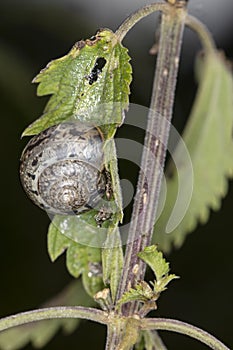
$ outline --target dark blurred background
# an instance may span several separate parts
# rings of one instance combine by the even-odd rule
[[[36,98],[36,86],[31,84],[32,79],[50,60],[65,55],[76,41],[92,36],[99,27],[108,27],[115,30],[128,14],[145,4],[145,0],[117,0],[49,0],[1,0],[0,5],[0,71],[1,149],[1,200],[0,303],[0,315],[3,316],[23,310],[35,308],[47,299],[54,295],[72,279],[66,270],[64,255],[53,264],[49,260],[46,244],[46,236],[49,220],[46,214],[32,204],[21,189],[18,172],[20,154],[27,140],[20,140],[20,136],[25,127],[41,114],[47,98]],[[232,321],[233,304],[232,299],[233,285],[232,270],[233,222],[232,218],[233,188],[232,184],[220,212],[211,214],[209,223],[198,228],[186,241],[182,248],[169,256],[173,272],[181,276],[161,298],[156,315],[175,318],[186,321],[203,328],[225,341],[228,346],[233,346]],[[155,58],[148,53],[154,41],[155,17],[154,14],[139,23],[125,39],[124,44],[129,47],[134,73],[134,80],[132,84],[131,102],[147,106],[149,104]],[[189,11],[205,22],[215,37],[218,47],[223,48],[229,58],[233,58],[233,0],[189,0]],[[196,89],[193,67],[195,55],[200,48],[196,35],[186,30],[176,97],[174,124],[181,131],[188,116]],[[64,337],[60,333],[44,349],[76,349],[84,346],[88,349],[103,349],[105,332],[104,327],[85,322],[70,337]],[[205,346],[180,335],[163,333],[163,338],[169,349],[205,349]],[[26,349],[33,348],[29,344]],[[128,172],[133,172],[129,167]]]

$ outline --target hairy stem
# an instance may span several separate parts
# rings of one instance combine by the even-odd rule
[[[142,329],[147,330],[162,330],[171,331],[186,335],[198,340],[213,349],[218,350],[231,350],[217,339],[208,333],[199,328],[183,322],[176,320],[171,319],[155,318],[149,318],[141,320],[141,325]]]
[[[48,319],[63,318],[77,318],[86,319],[104,324],[107,324],[108,320],[107,315],[102,311],[93,308],[79,307],[72,306],[70,307],[55,307],[39,309],[31,311],[19,313],[11,316],[0,319],[0,331],[8,329],[12,327],[21,325],[32,322],[37,321]]]
[[[135,285],[135,282],[144,278],[145,270],[145,264],[138,257],[138,252],[150,244],[153,232],[154,223],[158,204],[167,146],[170,127],[179,62],[181,44],[186,14],[186,9],[180,6],[176,7],[169,4],[169,11],[164,12],[162,16],[159,45],[159,49],[153,89],[143,152],[136,194],[134,204],[125,256],[125,261],[124,268],[118,291],[118,300],[130,286]],[[125,305],[123,312],[124,315],[132,315],[136,307],[134,303]]]
[[[185,22],[188,27],[189,27],[198,34],[199,37],[203,47],[207,52],[212,51],[215,49],[215,44],[213,39],[210,33],[205,25],[196,18],[192,16],[188,15]]]
[[[118,29],[115,34],[116,34],[120,42],[124,39],[125,36],[134,25],[139,21],[148,15],[149,15],[157,11],[166,11],[168,7],[168,5],[164,3],[160,2],[159,3],[155,3],[147,5],[131,14],[121,25]]]
[[[107,339],[105,347],[105,350],[111,350],[116,349],[118,344],[119,344],[119,340],[121,332],[120,325],[116,323],[117,324],[112,324],[110,322],[107,328]]]

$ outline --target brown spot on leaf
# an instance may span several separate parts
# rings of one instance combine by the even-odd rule
[[[85,47],[86,44],[84,40],[81,40],[79,41],[74,44],[74,48],[76,48],[80,50],[84,47]]]

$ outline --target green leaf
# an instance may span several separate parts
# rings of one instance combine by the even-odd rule
[[[115,205],[114,201],[106,202],[104,203],[109,204],[109,208],[113,213],[108,220],[104,221],[100,227],[97,225],[96,216],[100,213],[96,210],[92,210],[82,213],[78,215],[69,216],[65,215],[56,215],[54,218],[52,223],[49,228],[49,233],[51,234],[52,240],[50,243],[49,250],[58,250],[59,255],[65,250],[67,245],[69,245],[69,240],[67,241],[64,237],[68,238],[77,243],[90,246],[97,247],[102,247],[107,237],[109,228],[113,229],[118,226],[119,220],[119,212],[114,213],[115,209]],[[59,233],[61,233],[63,237],[59,237]]]
[[[57,241],[49,243],[51,245],[53,244],[56,249],[59,249],[58,252],[64,251],[67,247],[67,245],[74,244],[75,242],[83,245],[87,245],[95,247],[101,247],[106,239],[107,230],[104,226],[109,224],[106,221],[103,226],[103,227],[99,228],[96,223],[95,216],[98,212],[94,210],[90,210],[80,215],[72,216],[60,215],[56,215],[53,220],[52,224],[50,226],[49,231],[54,230],[57,235],[53,234],[53,238]],[[55,242],[58,241],[58,243]]]
[[[77,278],[78,277],[85,271],[89,271],[91,266],[91,264],[95,264],[99,265],[101,261],[101,253],[100,249],[82,245],[77,243],[75,243],[70,247],[68,248],[67,253],[67,267],[69,271],[73,276]],[[102,272],[102,268],[100,272],[101,274]]]
[[[150,267],[154,273],[157,281],[160,281],[164,276],[168,274],[169,270],[169,263],[163,258],[163,254],[157,250],[157,246],[154,245],[152,246],[145,247],[145,248],[142,252],[138,253],[139,258],[143,260]]]
[[[83,122],[98,126],[103,133],[105,138],[111,138],[114,134],[117,126],[121,124],[123,120],[123,112],[128,106],[129,85],[131,81],[131,68],[127,51],[118,40],[116,35],[110,29],[102,29],[95,36],[85,41],[82,40],[76,43],[68,54],[51,62],[35,77],[34,82],[39,83],[37,92],[39,96],[52,95],[49,100],[44,111],[44,114],[24,131],[23,136],[36,134],[49,127],[60,123],[70,119],[75,118]]]
[[[71,240],[65,236],[61,234],[61,233],[57,225],[53,222],[49,226],[47,243],[48,247],[48,252],[52,262],[53,262],[62,254],[63,254],[70,245],[71,244]]]
[[[69,272],[72,276],[78,278],[82,273],[82,278],[85,290],[89,295],[93,297],[97,292],[104,288],[102,272],[101,253],[101,249],[82,245],[77,243],[73,242],[71,246],[67,249],[66,262],[67,268]]]
[[[111,177],[111,189],[113,196],[112,207],[114,214],[109,222],[109,226],[106,239],[103,245],[102,253],[103,275],[103,280],[105,284],[110,284],[110,286],[112,301],[114,302],[116,296],[119,280],[121,276],[123,265],[123,255],[122,244],[119,230],[118,225],[123,219],[123,215],[122,194],[120,184],[118,169],[116,149],[115,143],[114,139],[110,139],[105,143],[104,152],[106,170],[110,173]],[[113,203],[115,205],[114,209]]]
[[[140,337],[138,341],[135,345],[135,350],[147,350],[146,346],[145,345],[145,341],[143,335],[144,332],[140,332]]]
[[[165,276],[160,280],[156,281],[150,283],[153,285],[153,290],[156,295],[160,295],[159,294],[167,289],[167,286],[169,282],[175,279],[176,279],[180,278],[174,274],[170,274]]]
[[[69,53],[65,56],[49,63],[46,68],[39,73],[34,82],[39,83],[37,92],[39,96],[51,95],[42,116],[26,129],[23,135],[31,135],[36,134],[51,126],[70,119],[74,119],[97,126],[102,134],[105,141],[113,136],[117,127],[122,123],[124,116],[124,111],[128,106],[129,85],[131,81],[131,68],[127,51],[118,40],[116,35],[108,29],[98,31],[95,37],[76,43]],[[115,228],[122,219],[123,215],[122,206],[122,199],[119,181],[116,154],[114,141],[104,142],[104,155],[107,171],[111,174],[113,199],[105,202],[110,209],[110,219],[103,222],[98,228],[96,217],[100,212],[96,210],[92,210],[77,216],[56,216],[50,226],[48,236],[48,249],[52,262],[65,251],[67,251],[67,268],[75,278],[82,274],[88,293],[92,294],[94,290],[99,291],[97,285],[103,284],[101,278],[94,276],[90,279],[86,250],[82,245],[96,247],[102,247],[108,236],[108,227]],[[120,264],[114,274],[108,276],[113,294],[116,294],[116,285],[121,266]]]
[[[111,177],[111,181],[112,191],[116,207],[114,211],[115,212],[116,224],[115,226],[118,225],[118,222],[122,222],[123,218],[123,207],[122,194],[120,184],[117,159],[116,147],[114,139],[111,139],[106,142],[105,141],[104,150],[104,160],[106,168],[106,170],[110,173]]]
[[[66,262],[67,268],[69,272],[73,277],[77,278],[83,273],[85,268],[88,263],[86,247],[82,245],[77,243],[73,243],[67,250],[66,257]]]
[[[119,230],[117,226],[118,222],[114,217],[110,220],[103,223],[102,227],[97,227],[94,217],[98,212],[93,210],[78,216],[55,216],[49,228],[48,235],[48,249],[51,260],[55,261],[57,257],[66,251],[66,263],[68,271],[72,276],[77,278],[82,274],[84,285],[88,294],[92,296],[104,287],[103,280],[105,284],[110,284],[113,301],[115,298],[119,279],[121,274],[123,263],[123,255]],[[99,274],[97,270],[98,265],[100,268]],[[102,258],[101,256],[102,249]],[[102,268],[103,263],[103,272]]]
[[[131,288],[126,292],[122,295],[121,299],[118,301],[118,305],[122,305],[122,304],[134,301],[143,302],[141,303],[146,303],[149,301],[154,299],[154,297],[158,298],[156,297],[152,289],[147,282],[143,281],[139,281],[135,286],[135,288]]]
[[[155,295],[159,296],[160,293],[165,290],[167,285],[171,280],[179,278],[179,277],[174,274],[169,274],[169,263],[163,258],[163,254],[157,250],[157,246],[154,245],[146,247],[145,248],[142,252],[138,253],[138,255],[146,264],[150,266],[156,277],[156,281],[150,283],[153,285],[153,291]]]
[[[94,297],[95,294],[104,288],[104,285],[102,275],[96,274],[95,276],[95,268],[93,267],[94,268],[87,269],[83,272],[82,277],[83,286],[84,286],[86,292],[92,297]],[[101,266],[100,263],[99,266]],[[94,273],[93,271],[94,269]]]
[[[48,249],[51,260],[55,261],[60,255],[66,251],[66,265],[69,272],[73,277],[77,278],[82,275],[86,292],[92,296],[98,291],[103,288],[103,281],[101,259],[101,251],[100,247],[95,247],[87,245],[87,240],[85,245],[78,243],[72,239],[72,232],[76,233],[79,228],[80,221],[78,216],[56,216],[50,225],[48,235]],[[64,235],[64,229],[67,235]],[[88,233],[84,231],[83,234]]]
[[[40,348],[47,344],[55,335],[60,328],[67,334],[71,333],[76,329],[80,322],[80,319],[57,319],[53,320],[46,320],[28,324],[7,330],[0,333],[0,348],[3,350],[15,350],[24,347],[27,343],[32,342],[33,346],[37,348]],[[75,280],[61,292],[59,294],[43,305],[44,307],[57,306],[69,306],[74,305],[93,306],[94,304],[93,300],[85,293],[80,280]]]
[[[109,229],[108,235],[103,247],[102,252],[103,276],[103,280],[105,285],[110,284],[111,295],[114,303],[116,295],[119,281],[122,273],[124,257],[123,256],[122,244],[119,229],[118,227],[113,229]]]
[[[164,251],[169,252],[173,246],[180,247],[183,243],[188,233],[194,230],[199,222],[203,224],[208,220],[211,209],[216,210],[220,209],[222,197],[226,195],[228,186],[227,177],[232,177],[233,173],[233,142],[232,138],[233,120],[233,84],[232,75],[222,55],[216,52],[207,54],[204,58],[203,62],[198,61],[198,77],[200,81],[200,85],[190,118],[183,134],[183,138],[190,154],[194,175],[193,193],[190,204],[186,213],[182,215],[180,222],[175,228],[172,222],[171,215],[175,218],[179,217],[179,203],[174,209],[177,193],[178,176],[179,174],[180,192],[180,204],[186,199],[187,187],[189,183],[189,178],[188,165],[183,159],[182,147],[177,146],[175,154],[179,164],[178,175],[173,167],[167,180],[167,197],[164,210],[155,226],[153,241]]]
[[[168,283],[172,280],[179,277],[171,273],[169,276],[169,264],[163,257],[162,253],[157,250],[157,246],[149,246],[144,248],[142,252],[138,253],[139,258],[143,260],[146,264],[150,266],[156,277],[155,281],[149,283],[153,286],[153,290],[148,283],[144,281],[140,281],[136,284],[134,288],[130,288],[128,291],[123,294],[121,299],[118,302],[118,306],[128,302],[137,301],[147,304],[150,309],[154,309],[157,307],[155,302],[159,297],[161,292],[165,290]]]

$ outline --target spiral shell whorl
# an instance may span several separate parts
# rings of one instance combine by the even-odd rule
[[[27,145],[22,155],[21,160],[20,173],[21,181],[26,192],[35,204],[53,214],[67,214],[78,213],[93,207],[99,201],[105,190],[105,177],[103,173],[103,145],[101,137],[97,129],[86,126],[76,121],[51,127],[32,138]]]

